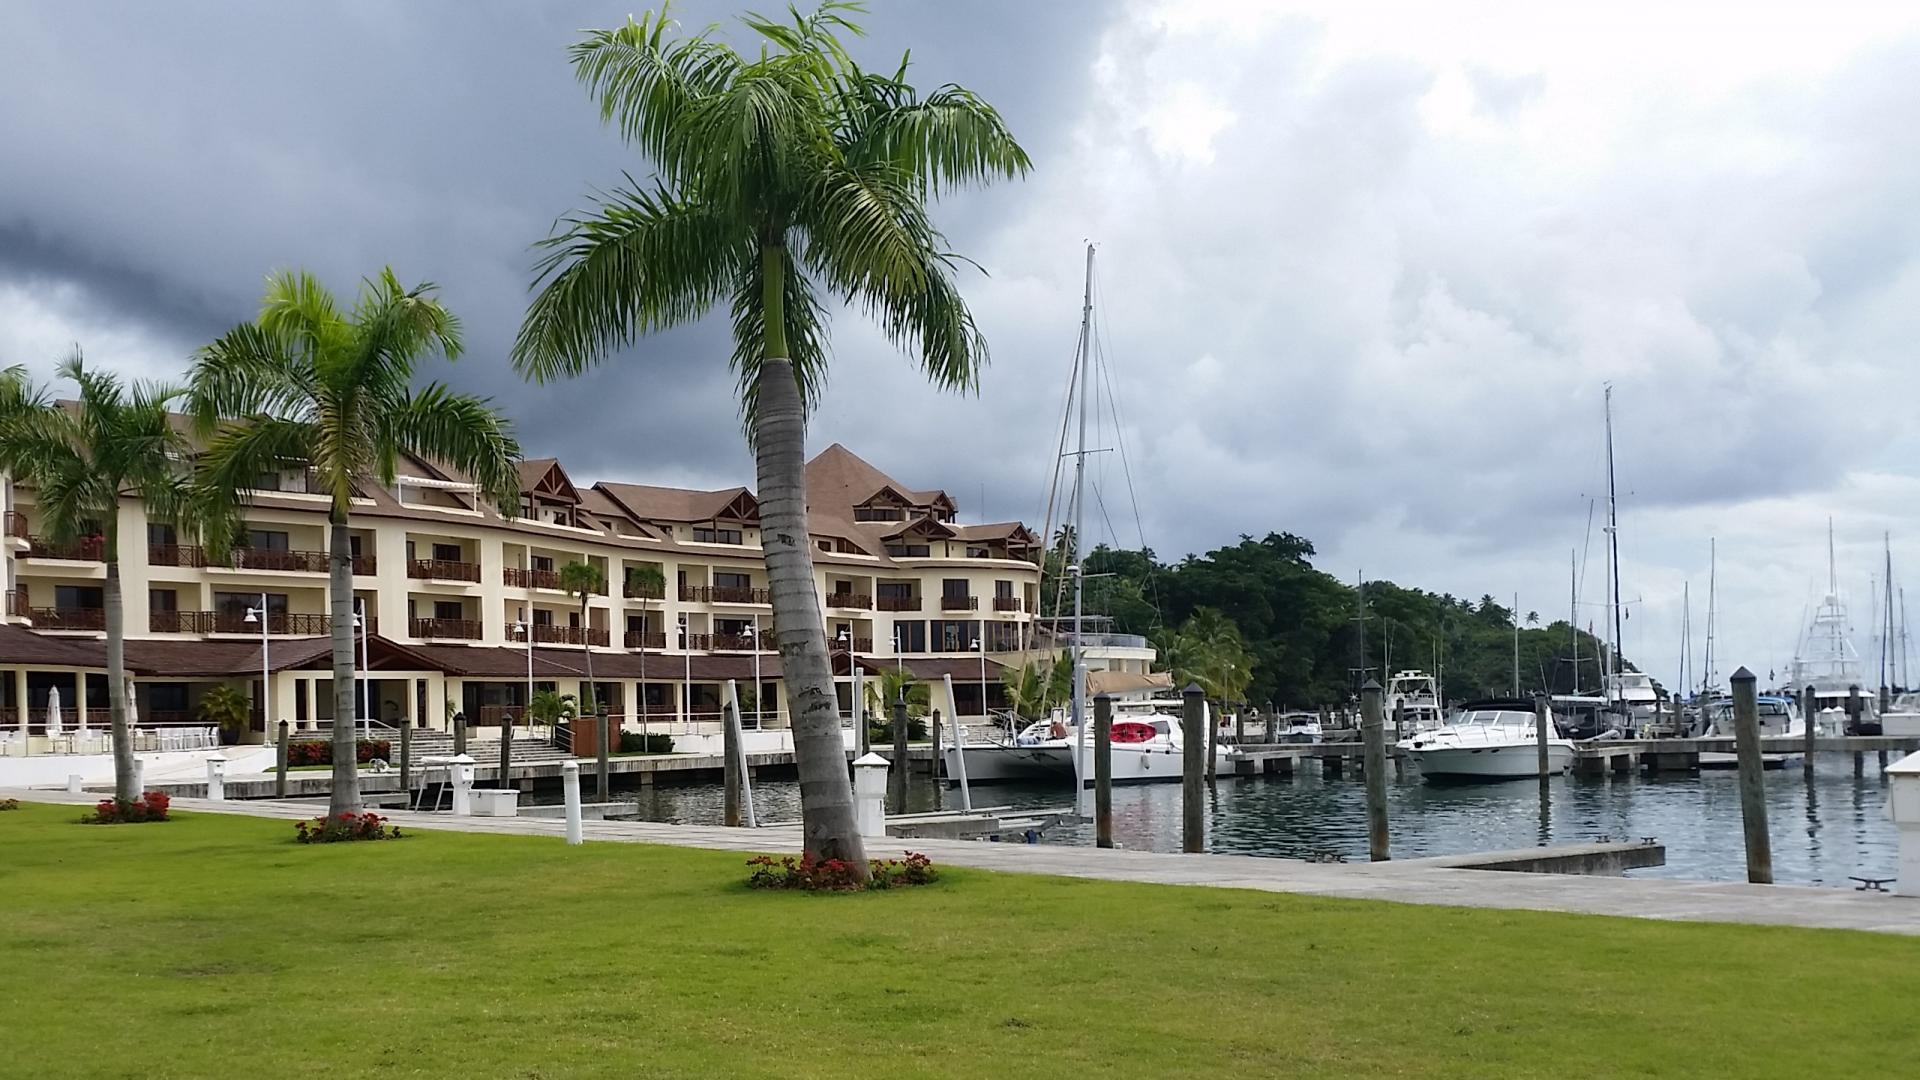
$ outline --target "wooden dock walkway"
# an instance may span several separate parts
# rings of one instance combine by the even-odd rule
[[[1920,898],[1828,888],[1500,872],[1435,865],[1425,859],[1381,863],[1327,864],[1255,856],[1174,854],[1076,847],[929,839],[887,841],[869,840],[871,854],[883,857],[908,844],[944,865],[1117,881],[1247,889],[1341,898],[1688,921],[1744,923],[1920,935]],[[800,841],[797,827],[746,829],[636,822],[588,821],[583,826],[588,841],[660,844],[753,853],[798,851]],[[456,818],[449,815],[394,811],[390,819],[407,827],[562,838],[566,823],[546,818]],[[174,805],[182,811],[234,814],[293,820],[314,815],[312,804],[274,801],[218,802],[182,798]],[[87,805],[93,798],[46,790],[0,789],[0,795],[32,802]]]

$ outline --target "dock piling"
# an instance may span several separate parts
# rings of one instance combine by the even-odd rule
[[[942,716],[939,708],[932,708],[929,713],[929,732],[933,751],[928,760],[928,776],[936,782],[940,776],[940,749],[942,745]],[[933,786],[937,794],[941,789],[937,782]]]
[[[723,717],[723,824],[730,828],[740,827],[742,820],[742,773],[740,752],[740,738],[736,724],[736,699],[732,692],[734,682],[729,679],[727,700],[722,705]],[[905,766],[903,762],[900,768],[904,773]]]
[[[1107,694],[1099,694],[1094,701],[1095,745],[1094,765],[1096,845],[1101,848],[1113,848],[1112,824],[1111,755],[1112,698]]]
[[[1206,745],[1203,727],[1205,706],[1203,692],[1197,683],[1189,683],[1183,692],[1182,711],[1183,755],[1182,790],[1183,852],[1196,853],[1205,851],[1204,809],[1202,798],[1203,765],[1201,757]]]
[[[466,754],[468,738],[467,722],[463,712],[455,714],[452,721],[454,742],[453,754],[457,756]]]
[[[278,722],[278,727],[275,760],[275,799],[286,799],[288,786],[287,775],[289,764],[289,722],[283,719]]]
[[[1405,704],[1403,700],[1395,703],[1394,716],[1393,742],[1396,748],[1405,737]],[[1404,778],[1405,755],[1397,752],[1392,758],[1392,762],[1395,780],[1400,780]]]
[[[1270,699],[1266,704],[1265,723],[1265,743],[1272,744],[1277,741],[1277,725],[1278,717],[1273,703]]]
[[[511,786],[511,756],[514,719],[511,713],[503,713],[502,724],[499,776],[495,788],[503,790]]]
[[[892,731],[894,760],[888,776],[893,814],[904,814],[907,810],[907,783],[909,768],[908,743],[908,710],[903,687],[892,704]]]
[[[1542,693],[1534,696],[1536,748],[1538,776],[1544,783],[1550,775],[1549,739],[1550,715],[1549,701],[1546,694]]]
[[[596,712],[597,716],[597,798],[600,803],[611,802],[609,709],[606,702],[602,701],[597,704]]]
[[[1730,678],[1736,729],[1736,750],[1739,773],[1739,789],[1745,842],[1748,880],[1752,883],[1772,884],[1773,878],[1764,796],[1763,763],[1761,753],[1755,675],[1743,666]]]
[[[1390,857],[1386,795],[1386,771],[1382,708],[1382,689],[1375,679],[1368,679],[1362,689],[1362,730],[1364,749],[1364,766],[1368,813],[1369,852],[1371,861],[1387,861]]]
[[[407,809],[412,809],[413,798],[411,780],[412,775],[411,760],[411,738],[412,722],[403,718],[400,728],[400,790],[407,800],[405,805]]]

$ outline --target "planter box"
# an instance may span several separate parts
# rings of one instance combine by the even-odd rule
[[[519,793],[517,789],[479,789],[469,793],[472,816],[503,817],[518,817],[517,801]]]

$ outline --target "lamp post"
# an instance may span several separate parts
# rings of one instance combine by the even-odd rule
[[[987,704],[986,662],[986,647],[984,628],[982,634],[975,640],[973,644],[979,656],[980,666],[980,693],[983,719],[982,720],[983,728],[989,725],[990,713]]]
[[[761,644],[757,612],[751,615],[752,623],[752,634],[754,682],[755,730],[761,730],[764,725],[764,707],[761,699],[764,692],[764,686],[761,675]]]
[[[527,712],[531,724],[531,701],[533,694],[533,645],[532,624],[524,619],[516,622],[515,627],[516,633],[523,637],[528,645],[526,650],[527,658],[526,696],[522,709]]]
[[[681,697],[683,719],[687,726],[687,731],[691,732],[693,723],[691,671],[691,625],[689,616],[684,612],[679,615],[678,620],[684,665],[683,672],[683,688]]]
[[[262,592],[259,607],[248,607],[243,622],[250,624],[258,622],[261,632],[262,656],[262,672],[261,705],[263,742],[267,739],[272,729],[269,710],[270,694],[269,629],[267,606],[267,594]]]
[[[371,716],[368,698],[369,691],[368,686],[367,671],[369,660],[364,602],[363,598],[355,597],[354,626],[359,637],[361,664],[356,676],[360,691],[360,709],[362,720],[362,727],[365,737],[371,738]]]

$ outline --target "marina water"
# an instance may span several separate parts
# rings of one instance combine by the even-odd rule
[[[1633,872],[1637,876],[1739,881],[1746,879],[1736,774],[1732,770],[1611,777],[1561,777],[1550,782],[1544,805],[1536,781],[1444,786],[1421,782],[1410,769],[1407,778],[1387,783],[1393,855],[1402,858],[1593,841],[1603,835],[1632,842],[1651,835],[1667,846],[1667,866]],[[1851,888],[1848,876],[1892,877],[1897,859],[1897,836],[1884,811],[1887,790],[1869,755],[1865,777],[1856,779],[1845,755],[1823,757],[1810,789],[1797,767],[1766,774],[1766,795],[1776,881]],[[1354,862],[1366,861],[1365,784],[1353,772],[1334,780],[1305,765],[1295,777],[1221,778],[1208,797],[1209,851],[1296,859],[1335,852]],[[1181,834],[1181,787],[1163,784],[1114,789],[1115,841],[1123,848],[1178,852]],[[722,787],[711,784],[622,789],[618,798],[636,798],[640,818],[667,822],[717,825],[721,820]],[[997,785],[973,789],[975,806],[1065,809],[1071,794],[1062,788]],[[752,788],[761,822],[798,820],[798,785],[790,780],[762,779]],[[959,795],[915,774],[909,791],[913,810],[958,809]],[[1092,845],[1091,823],[1056,825],[1040,842]]]

